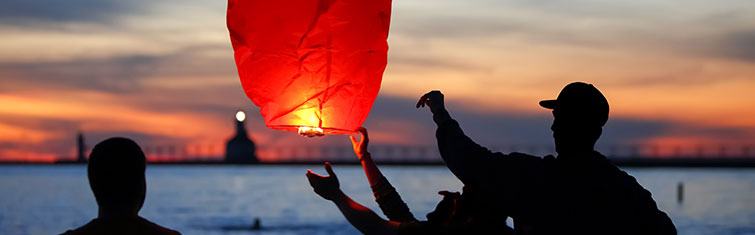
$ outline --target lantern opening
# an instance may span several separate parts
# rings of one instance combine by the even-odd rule
[[[303,136],[310,137],[320,136],[324,136],[324,130],[318,127],[307,127],[303,126],[298,128],[298,133]]]

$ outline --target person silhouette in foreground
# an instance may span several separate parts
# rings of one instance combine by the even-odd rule
[[[105,140],[99,143],[93,148],[88,161],[88,173],[89,183],[98,205],[98,216],[87,224],[76,229],[67,231],[63,234],[181,234],[175,231],[162,227],[139,216],[138,213],[144,202],[146,194],[146,182],[145,178],[146,158],[140,147],[133,140],[117,137]]]
[[[464,188],[465,193],[442,191],[438,193],[444,197],[434,211],[427,215],[427,221],[418,221],[411,212],[389,181],[382,174],[372,159],[367,149],[369,141],[367,130],[359,127],[358,131],[362,137],[358,143],[354,137],[350,136],[354,151],[360,160],[371,187],[376,200],[380,208],[389,220],[382,219],[371,210],[355,202],[340,190],[337,176],[333,171],[330,163],[326,162],[325,167],[330,176],[321,176],[314,173],[310,170],[306,174],[311,185],[316,193],[326,199],[334,202],[349,222],[361,232],[367,234],[456,234],[487,231],[513,232],[513,230],[505,225],[505,218],[490,214],[484,217],[477,216],[481,210],[480,205],[475,202],[474,194],[468,192],[468,188]]]
[[[438,127],[436,135],[441,156],[449,169],[467,186],[478,189],[483,204],[506,213],[514,219],[515,234],[676,234],[676,229],[667,215],[658,209],[650,194],[631,176],[619,169],[593,148],[602,132],[602,127],[608,120],[609,105],[602,93],[592,85],[581,82],[574,82],[564,87],[557,99],[540,101],[540,106],[552,110],[554,120],[551,127],[558,157],[548,156],[542,158],[520,153],[495,153],[477,144],[464,134],[458,123],[450,116],[444,105],[444,95],[439,91],[432,91],[420,97],[417,107],[428,106]]]

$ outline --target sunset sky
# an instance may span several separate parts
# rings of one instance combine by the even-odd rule
[[[511,145],[552,146],[550,111],[537,106],[538,100],[555,98],[562,87],[575,80],[592,83],[605,94],[611,107],[610,119],[597,146],[601,149],[616,145],[702,146],[713,148],[724,144],[736,150],[747,145],[755,146],[755,4],[750,0],[701,1],[697,0],[577,1],[487,0],[394,0],[391,22],[388,63],[378,98],[364,126],[370,131],[373,145],[433,146],[435,128],[428,110],[414,108],[417,98],[429,90],[443,90],[449,110],[469,136],[484,145],[506,146]],[[76,132],[83,131],[89,147],[110,136],[131,137],[144,146],[214,144],[217,152],[232,134],[235,110],[242,109],[248,112],[247,128],[259,146],[330,145],[349,146],[346,136],[328,136],[309,140],[292,133],[266,129],[258,110],[242,91],[225,22],[226,2],[197,0],[80,0],[54,1],[0,0],[0,160],[50,161],[74,156]]]

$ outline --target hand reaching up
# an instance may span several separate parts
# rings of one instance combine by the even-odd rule
[[[366,153],[368,153],[367,149],[369,141],[369,139],[367,131],[364,127],[359,127],[356,132],[359,132],[361,136],[361,141],[357,142],[355,137],[350,135],[350,139],[355,153],[359,158],[361,160]]]
[[[426,105],[430,108],[431,112],[435,114],[439,111],[445,110],[444,100],[444,96],[441,92],[437,90],[433,90],[433,91],[427,93],[422,96],[419,100],[416,106],[416,108],[424,107]]]
[[[330,200],[334,200],[341,192],[339,182],[336,175],[333,171],[330,162],[325,162],[325,168],[329,176],[324,176],[314,173],[310,170],[307,171],[306,175],[310,184],[316,193],[325,199]]]
[[[367,150],[369,141],[369,137],[366,128],[361,127],[356,130],[361,134],[361,139],[358,143],[354,136],[350,136],[354,151],[358,157],[364,169],[366,175],[371,186],[377,185],[381,180],[384,177],[373,161],[370,154]]]
[[[416,105],[417,108],[428,106],[433,114],[433,120],[439,125],[451,119],[450,115],[446,109],[444,102],[444,96],[441,92],[437,90],[432,91],[427,93],[421,97]]]

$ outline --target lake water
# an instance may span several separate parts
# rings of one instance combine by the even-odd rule
[[[310,168],[319,173],[325,172],[322,166],[180,166],[158,165],[147,168],[147,198],[140,215],[154,222],[187,234],[358,234],[357,230],[350,226],[334,205],[314,194],[307,182],[304,173]],[[644,186],[650,191],[661,209],[669,214],[681,234],[755,234],[755,169],[625,168]],[[0,234],[57,234],[84,224],[96,216],[97,206],[89,188],[84,165],[0,165]],[[442,189],[460,190],[461,184],[444,166],[384,166],[380,168],[403,197],[417,218],[422,218],[433,209],[441,197],[435,193]],[[334,169],[339,177],[342,189],[354,199],[379,212],[361,167],[335,165]],[[677,202],[676,190],[678,182],[684,182],[684,199],[682,203]],[[247,230],[256,218],[260,219],[263,229],[258,231]]]

